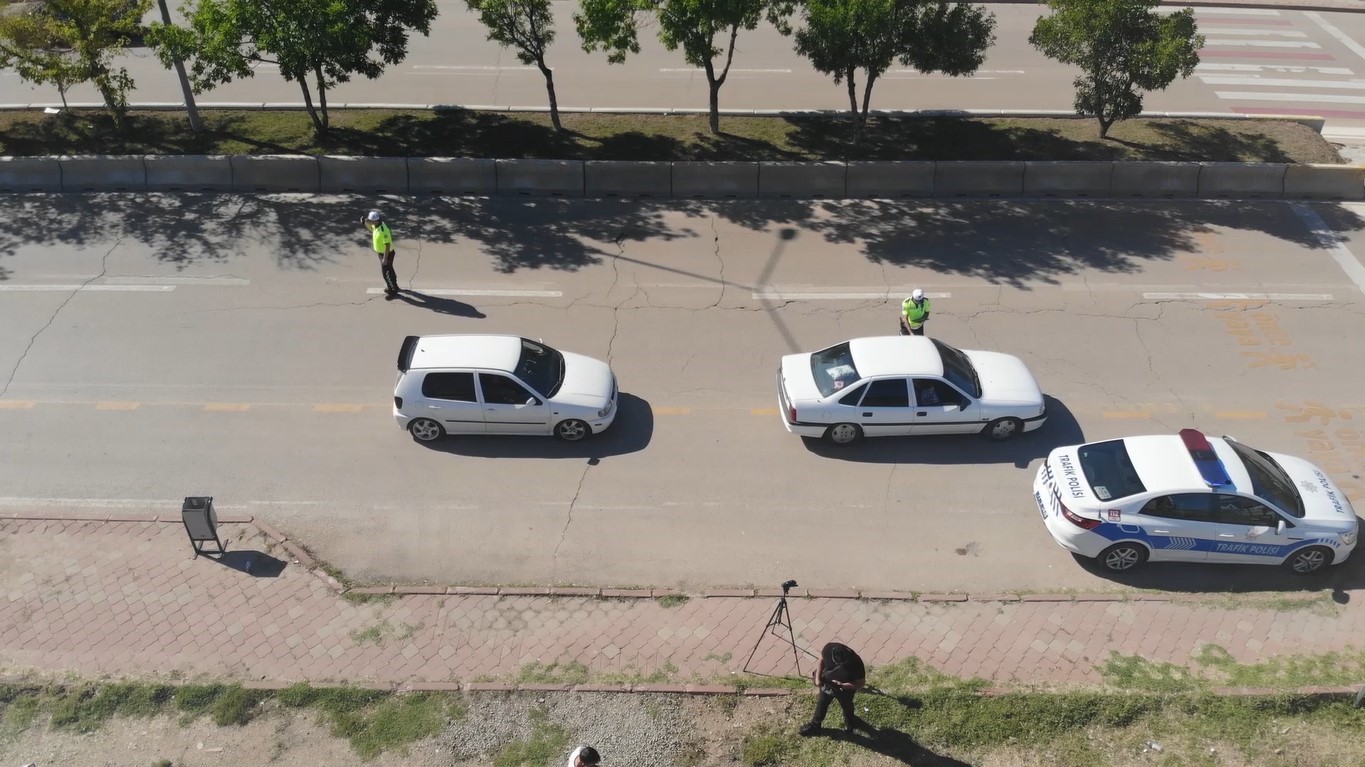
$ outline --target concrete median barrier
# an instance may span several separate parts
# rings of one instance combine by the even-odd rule
[[[320,191],[319,163],[316,157],[305,155],[233,155],[231,159],[234,189],[243,192],[295,192],[316,193]]]
[[[1192,162],[1114,162],[1111,183],[1112,197],[1169,198],[1193,198],[1199,195],[1200,164]]]
[[[934,196],[939,197],[1016,197],[1023,194],[1025,166],[1023,161],[937,161],[935,167]]]
[[[492,196],[497,193],[496,161],[492,159],[472,158],[457,158],[411,157],[407,159],[409,193],[417,194]]]
[[[1198,196],[1202,198],[1282,198],[1284,194],[1284,181],[1289,164],[1271,163],[1225,163],[1202,163],[1199,176]]]
[[[672,185],[674,198],[732,198],[745,199],[758,197],[759,166],[758,162],[719,162],[687,161],[672,163]]]
[[[56,157],[0,157],[0,191],[9,192],[62,192],[62,169]]]
[[[838,199],[846,196],[847,165],[843,162],[828,161],[824,162],[759,162],[758,193],[759,198],[778,198],[811,199],[827,198]]]
[[[1114,163],[1099,161],[1079,161],[1063,162],[1025,161],[1023,193],[1030,196],[1053,197],[1105,197],[1110,195]]]
[[[672,196],[672,171],[670,162],[594,161],[587,161],[584,166],[585,195],[596,197],[656,197],[665,198]]]
[[[497,193],[503,195],[560,196],[582,196],[584,192],[584,162],[577,160],[512,159],[498,159],[496,163]]]
[[[62,189],[66,192],[116,191],[145,191],[147,187],[146,169],[142,156],[99,155],[95,156],[64,156],[58,158],[62,175]]]
[[[149,191],[232,191],[233,181],[230,157],[226,155],[211,156],[197,155],[148,155],[143,158],[146,171],[146,186]]]
[[[1284,194],[1285,198],[1308,199],[1365,200],[1365,165],[1307,164],[1288,166],[1284,179]]]
[[[407,194],[409,190],[408,167],[405,157],[361,157],[323,156],[318,158],[320,189],[323,193],[372,193]]]
[[[931,197],[934,191],[935,165],[934,161],[894,161],[882,162],[864,161],[847,163],[846,178],[846,195],[851,198],[880,198]]]

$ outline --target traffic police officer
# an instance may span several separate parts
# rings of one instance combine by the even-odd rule
[[[399,287],[395,270],[393,265],[395,256],[392,233],[378,210],[370,210],[363,223],[372,231],[372,246],[380,261],[381,267],[381,273],[385,283],[385,298],[392,299],[398,294]]]
[[[913,290],[911,296],[902,302],[901,335],[923,335],[923,326],[930,314],[930,303],[922,290],[917,288]]]

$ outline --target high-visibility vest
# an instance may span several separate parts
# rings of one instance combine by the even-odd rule
[[[926,298],[918,305],[912,298],[908,298],[903,301],[902,309],[908,325],[913,329],[917,329],[921,327],[930,312],[930,301]]]
[[[386,223],[380,222],[374,226],[372,233],[372,239],[373,249],[378,253],[383,254],[388,252],[392,245],[392,234]]]

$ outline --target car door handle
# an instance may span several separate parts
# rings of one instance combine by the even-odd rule
[[[872,417],[874,413],[868,412],[863,412],[861,417]]]
[[[1306,539],[1303,537],[1297,537],[1287,536],[1287,540],[1296,541],[1301,541]]]
[[[916,414],[918,416],[927,416],[927,411],[917,411]]]
[[[441,406],[437,405],[429,405],[431,404],[427,405],[428,409],[441,409]]]
[[[1170,530],[1160,529],[1155,529],[1151,532],[1158,534],[1170,534]]]
[[[1235,538],[1239,536],[1232,534],[1224,533],[1220,533],[1217,537],[1224,538]]]

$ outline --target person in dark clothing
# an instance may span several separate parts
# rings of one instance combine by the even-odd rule
[[[875,729],[855,714],[854,697],[857,690],[865,686],[866,669],[863,660],[850,648],[840,643],[832,642],[824,645],[819,662],[812,678],[819,692],[815,709],[811,720],[799,729],[800,735],[809,736],[819,732],[832,700],[838,700],[844,715],[844,728],[847,733],[857,729],[870,733]]]

